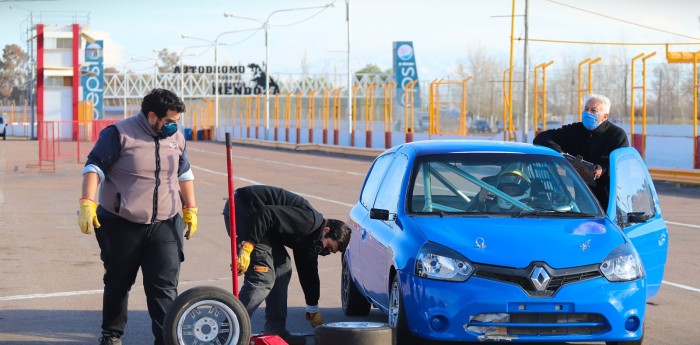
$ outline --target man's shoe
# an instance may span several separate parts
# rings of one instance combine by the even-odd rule
[[[122,345],[121,341],[119,338],[110,336],[104,336],[100,338],[99,339],[100,345]]]
[[[281,337],[287,344],[292,345],[305,345],[306,343],[306,336],[302,336],[292,335],[289,331],[285,331],[277,336]]]

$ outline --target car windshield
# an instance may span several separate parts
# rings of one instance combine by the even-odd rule
[[[602,210],[585,184],[564,158],[556,156],[489,152],[487,153],[457,153],[423,156],[418,158],[414,167],[406,205],[409,213],[417,215],[446,215],[495,216],[502,215],[516,217],[534,216],[539,217],[595,217],[602,216]]]

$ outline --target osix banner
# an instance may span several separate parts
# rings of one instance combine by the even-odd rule
[[[91,43],[89,42],[86,43],[84,63],[81,67],[81,86],[83,90],[83,101],[92,101],[93,105],[93,119],[100,119],[104,118],[104,87],[103,64],[103,40],[98,40]]]

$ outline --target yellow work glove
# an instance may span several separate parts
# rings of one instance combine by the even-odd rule
[[[83,198],[79,200],[80,205],[79,216],[79,226],[81,231],[85,234],[91,234],[95,228],[101,227],[97,217],[96,212],[97,204],[93,201],[87,198]]]
[[[188,229],[185,234],[185,238],[189,240],[193,236],[197,229],[197,215],[198,207],[184,207],[183,210],[183,221]]]
[[[253,244],[249,242],[244,242],[240,245],[237,261],[237,265],[238,275],[243,275],[247,270],[250,264],[250,256],[254,248]]]
[[[323,324],[323,318],[320,312],[320,311],[314,313],[306,312],[305,318],[309,321],[312,327],[317,327]]]

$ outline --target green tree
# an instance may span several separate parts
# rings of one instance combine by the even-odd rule
[[[27,77],[26,70],[28,61],[28,57],[27,53],[23,51],[21,47],[15,44],[8,44],[3,49],[2,57],[0,60],[0,100],[5,101],[14,101],[18,103],[24,100],[27,87]]]
[[[384,81],[391,79],[392,69],[387,69],[386,71],[382,71],[380,67],[379,67],[371,63],[360,69],[355,71],[355,77],[357,81],[362,79],[359,75],[371,75],[370,80],[375,82],[375,78],[379,78],[379,80]]]

